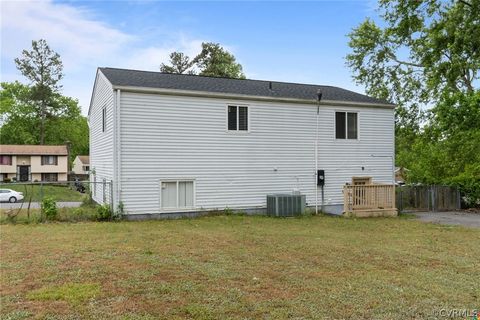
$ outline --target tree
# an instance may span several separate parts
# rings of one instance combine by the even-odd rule
[[[202,43],[202,50],[193,60],[200,70],[200,75],[216,77],[235,78],[244,79],[245,75],[243,74],[242,67],[236,60],[234,56],[224,49],[217,43]]]
[[[3,123],[0,129],[1,140],[3,144],[39,144],[40,140],[39,133],[37,129],[41,122],[38,105],[36,101],[31,99],[34,88],[17,82],[0,84],[0,115],[3,119]],[[71,162],[77,154],[88,154],[89,148],[89,140],[87,119],[82,116],[77,100],[56,93],[50,97],[50,104],[55,112],[51,112],[44,122],[45,144],[63,144],[67,141],[70,141],[72,146],[71,153]]]
[[[366,86],[368,94],[391,101],[402,106],[420,105],[437,101],[443,92],[473,92],[480,68],[480,1],[473,0],[470,6],[457,1],[446,4],[440,1],[399,0],[395,1],[380,0],[381,15],[386,25],[383,29],[368,19],[349,34],[350,40],[349,45],[354,51],[346,56],[348,66],[353,70],[355,80]]]
[[[245,75],[243,73],[241,64],[237,63],[235,57],[217,43],[202,43],[202,51],[192,60],[187,56],[180,52],[172,52],[170,55],[170,65],[162,63],[160,67],[160,71],[167,73],[174,73],[181,74],[185,73],[192,74],[197,74],[196,69],[199,70],[198,75],[217,77],[234,78],[244,79]]]
[[[160,71],[166,73],[173,73],[182,74],[188,71],[189,74],[193,74],[195,72],[191,69],[194,63],[188,56],[180,52],[172,52],[169,57],[170,57],[170,64],[172,65],[167,65],[163,63],[162,63],[160,67]]]
[[[367,94],[396,103],[396,163],[409,169],[408,179],[413,182],[456,184],[471,195],[480,199],[480,194],[472,186],[480,187],[480,158],[477,153],[480,148],[480,96],[479,83],[480,61],[480,0],[456,1],[379,0],[383,28],[368,18],[349,34],[352,52],[346,56],[347,65],[352,69],[354,80],[365,86]]]
[[[60,87],[59,82],[63,77],[63,66],[59,54],[50,49],[46,41],[42,39],[38,41],[32,41],[32,51],[22,50],[22,58],[16,58],[15,63],[23,75],[31,81],[32,87],[30,91],[32,101],[38,105],[40,122],[39,124],[40,132],[40,144],[45,144],[45,122],[47,117],[51,116],[52,113],[56,112],[55,107],[62,107],[52,105],[54,95],[59,92]]]

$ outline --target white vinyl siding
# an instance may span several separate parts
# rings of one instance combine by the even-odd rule
[[[90,179],[102,182],[105,180],[108,183],[113,180],[113,171],[114,159],[113,155],[114,145],[114,141],[113,136],[114,132],[113,127],[114,97],[113,88],[100,71],[97,75],[96,85],[92,99],[92,104],[90,108],[89,115],[90,145],[90,162],[91,174]],[[98,203],[104,203],[107,199],[111,199],[111,190],[110,186],[104,188],[102,183],[98,183],[93,186],[93,199]]]
[[[121,199],[128,214],[159,213],[165,205],[173,205],[173,194],[164,195],[158,186],[161,181],[180,181],[178,177],[190,177],[195,180],[194,207],[198,209],[251,208],[265,206],[267,193],[291,193],[293,189],[298,189],[307,196],[308,205],[314,205],[316,185],[314,150],[317,106],[313,105],[274,102],[238,101],[217,98],[183,97],[169,95],[123,92],[120,100]],[[338,107],[321,105],[319,117],[319,128],[318,169],[325,169],[325,205],[339,205],[343,203],[342,186],[354,176],[371,176],[374,182],[391,182],[392,178],[393,132],[394,119],[393,110],[370,107],[341,107],[347,112],[357,113],[358,132],[362,132],[362,139],[335,140],[335,112]],[[242,106],[248,105],[248,134],[232,135],[228,129],[228,106]],[[166,196],[170,199],[163,205],[161,199]]]

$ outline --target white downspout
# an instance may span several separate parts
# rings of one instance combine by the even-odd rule
[[[115,136],[116,138],[115,145],[116,143],[115,162],[116,166],[115,179],[114,183],[116,186],[116,206],[115,210],[121,202],[120,196],[121,192],[121,164],[120,131],[121,127],[120,126],[120,106],[121,90],[117,89],[116,92],[116,108],[115,112],[116,128]]]

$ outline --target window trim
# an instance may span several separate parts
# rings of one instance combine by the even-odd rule
[[[250,133],[251,129],[250,128],[251,120],[250,122],[251,116],[250,109],[250,105],[234,103],[227,103],[225,109],[225,129],[227,133],[232,134],[246,134]],[[237,121],[236,130],[229,130],[228,125],[228,108],[231,107],[237,107]],[[239,107],[246,107],[247,109],[247,130],[239,130]]]
[[[170,179],[159,179],[159,212],[176,212],[183,211],[187,212],[196,210],[196,178],[176,178]],[[179,187],[179,182],[193,182],[193,203],[191,207],[178,207],[179,197],[178,189]],[[166,208],[162,207],[163,200],[162,197],[162,183],[176,182],[176,203],[177,207],[168,207]]]
[[[336,142],[343,141],[352,142],[356,141],[360,141],[360,121],[361,115],[360,117],[361,112],[358,110],[353,110],[337,109],[335,110],[334,111],[333,117],[334,127],[333,134],[333,138]],[[357,115],[357,138],[355,139],[349,139],[348,136],[348,113],[356,113]],[[337,138],[336,135],[336,130],[337,126],[336,119],[336,114],[337,112],[341,112],[346,113],[345,116],[345,138]]]

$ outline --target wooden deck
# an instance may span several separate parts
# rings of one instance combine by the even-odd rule
[[[344,196],[344,214],[348,216],[363,217],[390,216],[397,216],[397,210],[395,204],[395,185],[379,184],[369,184],[367,185],[345,185],[343,190]]]

